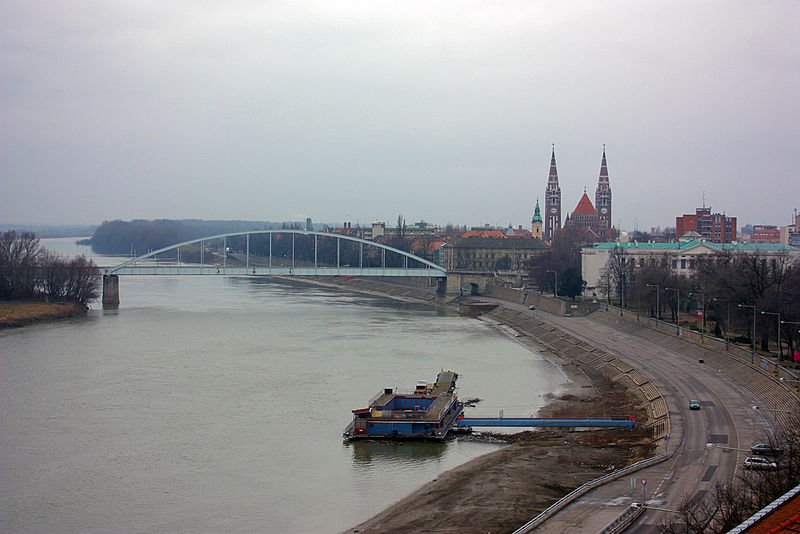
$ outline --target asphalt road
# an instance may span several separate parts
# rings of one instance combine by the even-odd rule
[[[656,342],[634,335],[621,332],[608,325],[587,317],[561,317],[538,311],[529,313],[617,357],[642,371],[660,390],[670,409],[671,431],[668,448],[678,450],[670,460],[597,488],[565,508],[538,528],[535,532],[570,533],[594,533],[599,531],[624,511],[631,503],[646,500],[647,505],[673,511],[687,500],[699,498],[707,492],[713,493],[715,485],[730,483],[737,474],[751,444],[764,440],[771,427],[762,413],[751,407],[761,403],[752,393],[736,384],[712,367],[686,355],[659,346]],[[674,517],[674,512],[647,510],[628,532],[659,532],[661,523]],[[698,399],[702,406],[700,410],[688,410],[689,399]],[[528,307],[501,301],[504,306],[524,310]]]

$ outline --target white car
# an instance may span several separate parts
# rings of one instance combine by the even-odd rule
[[[776,463],[766,458],[758,457],[747,457],[744,462],[744,469],[759,470],[776,470],[778,467]]]

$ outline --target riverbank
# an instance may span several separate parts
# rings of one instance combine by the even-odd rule
[[[0,329],[6,328],[19,327],[35,323],[82,315],[86,314],[86,308],[80,305],[71,303],[49,303],[37,301],[0,301]]]
[[[347,531],[351,533],[398,533],[412,531],[473,533],[512,532],[574,489],[609,472],[652,455],[653,449],[649,430],[639,426],[632,430],[575,431],[559,430],[528,431],[510,435],[492,436],[507,441],[509,446],[466,463],[444,474],[365,522]],[[573,385],[567,392],[555,397],[540,411],[540,415],[583,416],[602,416],[635,411],[638,401],[627,393],[621,385],[607,380],[590,370],[589,375],[577,370],[570,375]]]

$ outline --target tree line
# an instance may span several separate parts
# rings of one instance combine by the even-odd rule
[[[5,300],[32,299],[42,299],[61,302],[72,302],[85,306],[91,301],[99,297],[100,272],[94,262],[82,256],[69,259],[60,256],[40,246],[39,240],[33,233],[25,232],[18,234],[14,231],[8,231],[0,234],[0,299]]]
[[[205,236],[262,229],[286,228],[295,224],[299,227],[299,223],[276,223],[241,221],[166,220],[135,220],[129,221],[116,220],[104,221],[95,231],[93,236],[85,244],[91,245],[94,251],[105,254],[128,255],[139,255],[171,245]]]
[[[797,350],[800,319],[800,264],[787,253],[767,255],[759,252],[747,253],[722,250],[714,254],[694,258],[694,276],[687,277],[676,274],[666,259],[637,264],[621,246],[613,250],[605,267],[600,274],[600,283],[604,288],[607,299],[625,308],[643,310],[652,317],[664,318],[663,313],[667,313],[667,319],[677,324],[682,313],[696,318],[695,328],[705,330],[706,326],[713,325],[713,333],[718,337],[733,338],[737,341],[751,343],[754,336],[762,351],[768,351],[770,341],[787,346],[786,359]]]
[[[615,247],[600,274],[600,297],[609,303],[676,323],[688,317],[697,318],[689,327],[706,330],[721,338],[728,338],[741,343],[752,343],[754,335],[762,351],[768,351],[770,344],[777,346],[779,338],[783,356],[789,360],[800,344],[800,263],[787,253],[771,254],[722,250],[717,253],[692,259],[694,276],[688,277],[677,274],[666,257],[637,263],[624,247]],[[548,251],[531,259],[528,264],[529,279],[542,291],[551,291],[562,297],[575,298],[583,292],[585,284],[581,276],[581,247],[588,246],[580,232],[567,229],[554,239]]]

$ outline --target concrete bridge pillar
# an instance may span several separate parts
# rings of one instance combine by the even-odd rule
[[[119,280],[118,275],[103,275],[103,285],[102,302],[103,308],[113,309],[119,307],[120,300],[119,297]]]
[[[437,287],[436,291],[437,295],[445,295],[447,292],[448,281],[447,277],[441,277],[436,279],[437,281]]]

